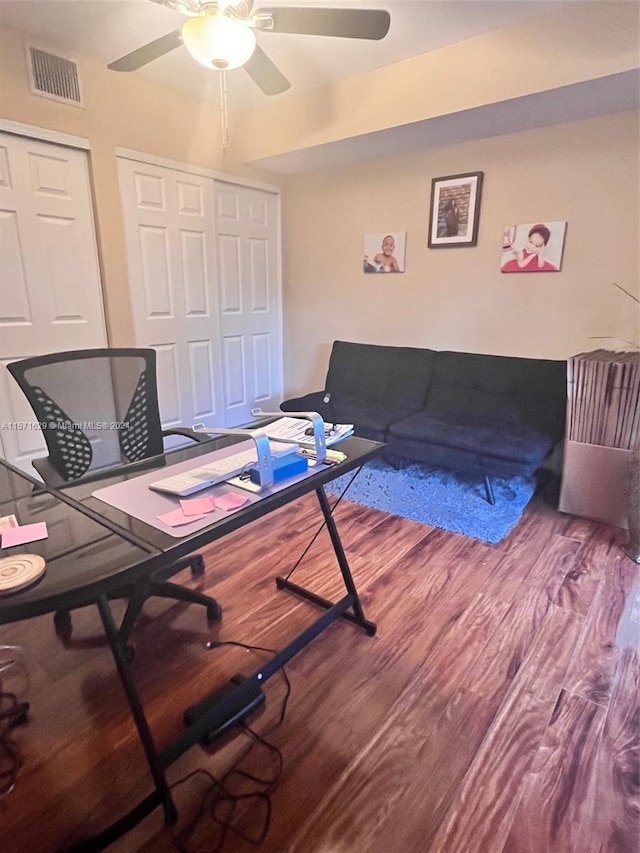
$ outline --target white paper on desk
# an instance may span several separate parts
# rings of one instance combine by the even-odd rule
[[[304,434],[310,426],[310,421],[302,418],[283,417],[260,429],[270,437],[279,441],[292,442],[306,447],[315,448],[314,436]],[[354,424],[333,424],[324,422],[326,446],[330,446],[353,434]]]

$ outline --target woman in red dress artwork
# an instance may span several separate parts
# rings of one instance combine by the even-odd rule
[[[530,272],[557,271],[557,266],[543,258],[542,252],[548,243],[551,235],[550,230],[542,223],[534,225],[529,231],[527,243],[524,248],[515,251],[515,257],[503,264],[501,268],[501,272]]]

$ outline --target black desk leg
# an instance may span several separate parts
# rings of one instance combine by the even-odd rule
[[[177,822],[178,816],[151,732],[145,716],[141,701],[130,670],[125,647],[120,641],[117,628],[106,596],[102,596],[98,599],[97,604],[117,667],[118,672],[145,754],[157,793],[155,806],[163,804],[166,825],[173,825]]]
[[[347,590],[353,599],[352,609],[354,613],[344,612],[341,617],[363,628],[369,636],[375,635],[377,628],[376,624],[365,618],[357,591],[331,510],[324,488],[320,487],[316,492],[344,581]],[[276,584],[278,589],[286,589],[311,602],[326,609],[330,608],[335,604],[323,598],[283,577],[276,577]]]
[[[144,712],[130,669],[125,645],[121,640],[106,596],[100,596],[96,602],[116,664],[118,673],[130,708],[156,789],[129,812],[101,832],[91,838],[73,845],[66,853],[93,853],[103,850],[139,823],[161,805],[164,810],[166,825],[173,825],[178,821],[178,815]]]

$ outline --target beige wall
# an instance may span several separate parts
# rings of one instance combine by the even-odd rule
[[[612,285],[613,281],[639,296],[639,114],[621,114],[477,141],[323,173],[287,178],[284,191],[285,387],[289,395],[322,387],[332,340],[336,339],[534,357],[559,358],[599,346],[620,346],[625,339],[640,342],[638,305]],[[431,177],[482,170],[485,174],[477,247],[428,249],[427,235]],[[568,221],[562,272],[542,274],[500,274],[499,267],[503,226],[544,219]],[[407,230],[406,273],[366,275],[362,272],[363,234]],[[590,336],[612,336],[617,341],[595,341]]]
[[[536,17],[381,68],[283,99],[271,99],[263,108],[239,114],[234,120],[234,149],[238,159],[247,162],[384,129],[422,121],[628,71],[639,67],[639,3],[621,0],[590,1],[567,5],[554,13],[547,10]]]
[[[133,342],[125,246],[117,178],[116,146],[122,147],[284,186],[283,255],[286,389],[289,394],[321,387],[332,340],[341,339],[543,357],[563,357],[581,350],[640,338],[637,305],[612,285],[638,292],[639,115],[630,113],[456,145],[343,169],[284,179],[221,158],[217,95],[195,101],[133,75],[117,74],[79,56],[86,110],[32,96],[28,87],[22,34],[0,30],[1,117],[89,138],[96,212],[109,337],[114,346]],[[431,177],[479,170],[485,173],[478,247],[457,249],[427,249],[427,227]],[[563,271],[545,275],[501,275],[497,266],[503,225],[537,219],[569,221]],[[572,29],[576,39],[571,52],[584,79],[629,66],[629,49],[623,39],[599,41],[604,28],[596,20],[604,3]],[[365,276],[361,271],[364,233],[407,231],[407,272],[392,276]],[[270,137],[256,132],[263,121],[274,116],[265,108],[264,114],[232,125],[232,141],[271,146]],[[303,147],[315,139],[297,112],[296,127],[283,121],[284,134],[274,151]],[[551,86],[567,81],[566,53],[557,50],[557,70],[537,64],[538,81]],[[463,43],[481,54],[507,31]],[[514,79],[491,68],[497,101]],[[440,61],[463,47],[458,45],[407,62],[426,63]],[[328,115],[310,96],[312,127]],[[329,121],[324,138],[350,135],[346,124],[338,133]],[[358,117],[346,108],[330,115],[341,121]],[[529,32],[529,47],[547,32]],[[480,81],[487,101],[488,70]],[[609,336],[618,340],[596,342],[590,336]],[[606,47],[616,41],[617,60]],[[393,77],[400,68],[378,70]],[[368,111],[380,127],[380,112]],[[346,80],[345,92],[359,83]],[[412,107],[404,118],[417,115]]]
[[[241,177],[248,177],[274,184],[278,183],[277,176],[224,160],[221,153],[217,77],[211,77],[211,93],[197,101],[142,79],[134,74],[117,74],[88,59],[74,56],[79,62],[85,109],[32,95],[28,85],[23,33],[0,28],[0,113],[3,118],[88,138],[91,146],[90,156],[102,278],[109,342],[116,346],[131,345],[134,340],[129,294],[124,230],[118,185],[116,147],[127,148]]]

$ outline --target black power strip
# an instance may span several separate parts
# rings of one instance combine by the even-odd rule
[[[239,697],[236,705],[219,717],[213,716],[210,730],[200,739],[200,743],[206,746],[210,745],[223,736],[233,727],[256,711],[265,701],[265,695],[260,687],[256,686],[247,696],[246,691]],[[220,701],[236,691],[237,687],[246,680],[246,676],[239,674],[233,676],[229,682],[215,691],[199,703],[186,709],[184,713],[184,722],[187,727],[192,725],[206,714],[213,710]]]

